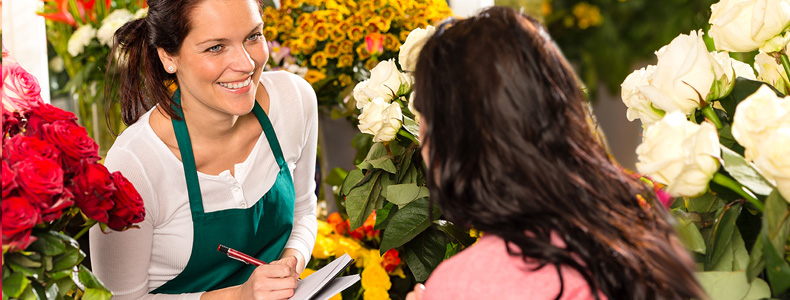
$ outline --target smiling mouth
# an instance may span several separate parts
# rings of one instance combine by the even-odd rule
[[[223,87],[230,89],[238,89],[246,87],[250,85],[252,81],[252,77],[249,77],[245,80],[240,82],[232,83],[227,83],[219,82],[218,84],[222,86]]]

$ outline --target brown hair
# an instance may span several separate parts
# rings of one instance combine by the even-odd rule
[[[505,239],[510,254],[538,260],[541,267],[567,265],[579,271],[595,294],[599,291],[610,299],[674,299],[705,298],[705,294],[693,276],[694,263],[674,234],[669,215],[660,203],[653,206],[639,204],[638,195],[652,202],[656,198],[649,189],[627,174],[613,162],[592,132],[587,120],[586,99],[573,72],[548,34],[537,21],[507,8],[494,7],[468,19],[446,22],[440,25],[421,50],[415,73],[415,105],[427,126],[427,132],[423,139],[429,148],[427,179],[430,183],[431,198],[448,218]],[[557,234],[566,244],[565,248],[551,243],[551,234]]]

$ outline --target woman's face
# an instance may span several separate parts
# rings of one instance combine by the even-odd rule
[[[252,109],[261,73],[269,55],[265,39],[262,34],[263,24],[258,5],[254,0],[206,0],[196,6],[190,14],[191,31],[187,34],[177,56],[171,58],[177,69],[176,73],[185,109],[195,109],[202,108],[236,116],[248,114]],[[166,70],[169,65],[163,61]]]

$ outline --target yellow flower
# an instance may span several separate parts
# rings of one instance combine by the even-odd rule
[[[355,25],[353,25],[347,33],[348,33],[349,38],[353,41],[359,41],[363,39],[366,34],[365,28],[361,26]]]
[[[340,82],[341,86],[347,86],[353,83],[353,79],[347,74],[340,74],[338,77],[338,81]]]
[[[395,270],[390,273],[391,275],[400,277],[401,279],[405,279],[406,277],[406,276],[403,270],[402,266],[398,266]]]
[[[352,41],[348,40],[344,40],[339,44],[340,48],[340,52],[344,54],[352,54],[354,51],[354,46]]]
[[[316,40],[315,36],[311,33],[312,34],[306,34],[301,36],[299,40],[299,47],[303,54],[310,54],[315,50],[316,46]]]
[[[365,66],[368,70],[372,70],[379,62],[378,59],[372,57],[365,62]]]
[[[343,21],[336,25],[336,30],[338,30],[345,33],[345,32],[349,32],[351,28],[351,23],[348,21]]]
[[[367,290],[378,288],[381,288],[388,291],[391,287],[391,282],[389,276],[384,269],[380,264],[366,264],[366,265],[361,274],[361,284],[364,289]]]
[[[388,6],[380,10],[379,15],[380,17],[386,20],[392,21],[395,17],[399,15],[399,14],[396,8],[389,6]]]
[[[340,48],[339,44],[335,42],[332,42],[325,45],[324,51],[326,54],[328,58],[336,58],[341,54],[340,52]]]
[[[341,256],[344,254],[348,254],[351,258],[355,260],[359,260],[360,256],[362,255],[361,250],[361,245],[353,239],[347,237],[341,236],[336,236],[337,247],[335,251],[337,256]]]
[[[298,29],[297,27],[297,32],[301,33],[302,34],[311,34],[314,26],[315,25],[313,21],[312,20],[308,20],[303,22],[299,22]]]
[[[336,247],[334,239],[321,235],[317,235],[316,242],[314,248],[312,252],[312,256],[318,259],[325,259],[335,254],[334,251]],[[308,73],[309,76],[309,70]]]
[[[330,34],[330,38],[334,41],[338,41],[342,40],[346,38],[346,35],[344,31],[340,30],[336,27],[335,27]]]
[[[303,272],[300,274],[299,278],[303,280],[307,277],[317,271],[314,270],[309,268],[305,268]]]
[[[377,8],[373,2],[371,1],[363,1],[365,2],[361,2],[358,9],[362,11],[375,12],[376,8]]]
[[[338,59],[337,67],[340,68],[353,66],[352,65],[354,61],[354,57],[352,55],[348,54],[343,54],[345,55],[341,55]]]
[[[350,14],[350,12],[347,6],[338,3],[337,1],[333,0],[327,0],[325,4],[326,8],[332,10],[339,12],[341,14],[346,15]]]
[[[366,46],[365,44],[360,44],[356,49],[357,56],[358,56],[361,61],[370,57],[370,53],[367,51]]]
[[[541,13],[543,16],[547,16],[552,13],[553,9],[553,8],[550,2],[552,0],[544,0],[541,5]]]
[[[365,29],[367,29],[368,33],[381,32],[387,32],[390,28],[392,22],[381,17],[375,16],[366,21],[364,24]]]
[[[312,69],[308,69],[307,74],[305,76],[305,80],[312,84],[326,78],[326,74],[320,71]],[[335,249],[335,253],[337,256],[337,250],[338,248]],[[339,256],[343,254],[339,254],[338,256]]]
[[[384,35],[384,48],[387,50],[393,51],[397,51],[402,44],[401,43],[398,39],[399,38],[395,36],[392,34],[388,33]]]
[[[314,53],[310,59],[310,63],[317,68],[323,68],[327,63],[327,54],[322,51],[318,51]]]
[[[333,231],[333,226],[326,222],[321,220],[318,220],[318,227],[317,225],[318,230],[318,234],[326,236],[330,235]]]
[[[599,7],[585,2],[580,2],[574,6],[572,11],[574,16],[578,19],[578,27],[581,29],[585,29],[589,27],[596,26],[600,25],[603,21],[601,16]]]
[[[279,12],[276,8],[272,7],[266,7],[263,12],[263,16],[262,20],[266,23],[274,23],[278,20]]]
[[[405,41],[408,36],[410,32],[411,31],[403,30],[399,33],[399,38],[400,42],[405,42]]]
[[[337,294],[330,298],[328,299],[331,300],[342,300],[342,296],[341,293],[337,293]]]
[[[272,27],[265,27],[263,30],[263,34],[266,39],[268,40],[272,40],[276,39],[278,35],[278,31],[276,28]]]
[[[373,288],[375,289],[365,289],[364,293],[363,294],[363,299],[366,300],[387,300],[391,299],[388,294],[387,290],[382,289],[378,288]]]
[[[313,29],[313,31],[318,41],[323,41],[327,39],[332,31],[333,30],[332,25],[324,22],[322,23],[316,24]]]

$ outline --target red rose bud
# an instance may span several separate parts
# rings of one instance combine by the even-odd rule
[[[108,226],[114,230],[122,230],[133,224],[144,221],[145,212],[142,198],[131,183],[119,172],[114,172],[109,176],[117,188],[113,195],[115,204],[109,215]]]
[[[59,163],[58,157],[59,158],[60,151],[52,145],[38,138],[18,135],[4,141],[3,154],[9,161],[20,161],[28,157],[35,156],[39,156]]]
[[[381,265],[382,263],[382,267],[388,272],[391,272],[395,270],[401,262],[401,260],[399,257],[399,252],[395,249],[390,249],[383,255]]]
[[[380,33],[371,33],[366,36],[365,35],[366,50],[373,56],[383,53],[383,46],[384,36]]]
[[[42,206],[48,208],[48,204],[53,196],[61,194],[63,190],[63,180],[64,176],[63,171],[59,165],[53,161],[39,156],[30,156],[20,161],[11,167],[16,169],[16,179],[21,193],[32,202],[42,208]]]
[[[25,249],[31,243],[35,241],[35,237],[30,236],[31,230],[40,220],[39,212],[37,207],[33,205],[26,199],[22,197],[4,197],[2,203],[2,241],[4,248],[8,246],[11,251]]]
[[[346,233],[348,229],[348,225],[347,223],[338,212],[334,212],[328,216],[327,219],[327,223],[331,225],[334,229],[336,233],[342,235]]]
[[[105,223],[109,221],[108,211],[113,208],[114,203],[111,197],[116,188],[106,167],[100,164],[94,163],[86,164],[74,175],[74,183],[72,190],[76,204],[86,216],[100,222]]]
[[[64,169],[68,172],[74,171],[80,167],[80,164],[85,163],[89,164],[97,162],[100,158],[98,154],[98,146],[94,140],[87,135],[86,129],[68,121],[59,120],[49,124],[42,125],[42,135],[43,139],[53,144],[61,150],[63,154],[61,158],[64,164]]]
[[[2,198],[4,199],[16,192],[17,185],[15,179],[16,178],[15,173],[11,168],[9,162],[3,159],[2,164]],[[7,152],[3,153],[6,154]]]

